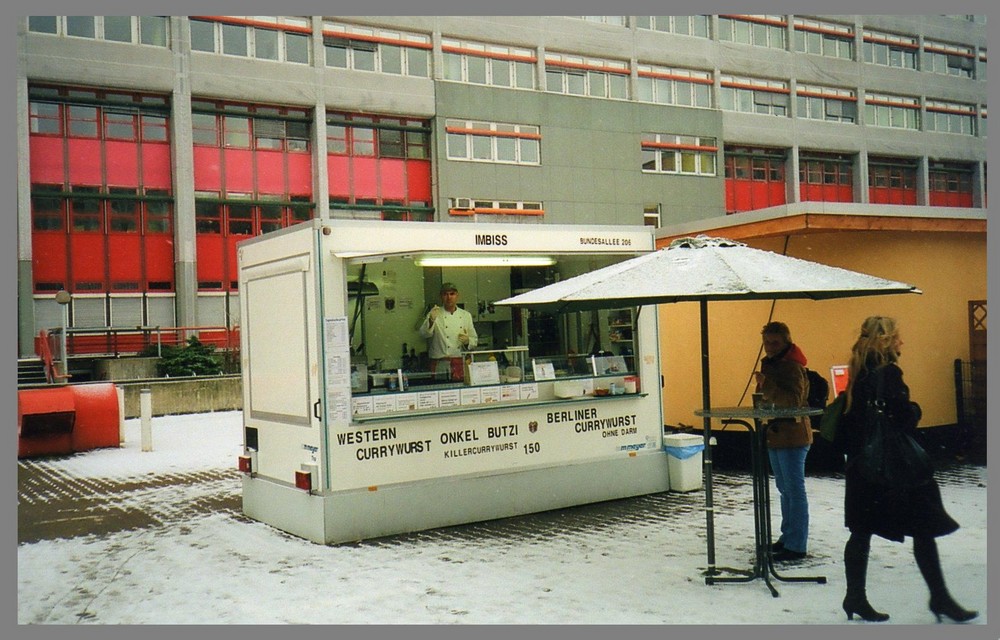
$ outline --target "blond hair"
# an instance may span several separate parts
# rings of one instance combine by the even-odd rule
[[[847,390],[847,403],[846,410],[850,409],[854,383],[862,373],[867,372],[869,368],[875,369],[897,361],[898,355],[895,346],[898,340],[899,332],[895,319],[890,317],[882,316],[870,316],[862,323],[859,337],[853,345],[849,367],[849,376]]]

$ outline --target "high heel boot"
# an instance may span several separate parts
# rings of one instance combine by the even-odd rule
[[[848,619],[852,621],[855,614],[868,622],[881,622],[889,619],[889,614],[875,610],[867,600],[866,591],[866,579],[870,536],[856,536],[852,534],[844,548],[844,561],[847,592],[842,605]]]
[[[935,539],[931,537],[916,537],[913,542],[914,555],[919,569],[927,584],[931,594],[929,608],[936,618],[937,622],[941,622],[941,617],[945,616],[956,622],[966,622],[978,616],[978,611],[964,609],[954,600],[946,588]]]

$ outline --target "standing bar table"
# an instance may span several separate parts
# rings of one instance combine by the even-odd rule
[[[709,575],[705,577],[706,584],[737,582],[748,582],[759,578],[763,579],[774,597],[780,595],[771,581],[771,577],[787,582],[814,582],[825,585],[826,576],[782,576],[775,570],[772,558],[768,461],[766,439],[766,423],[770,420],[780,418],[798,418],[822,414],[823,410],[809,407],[762,407],[723,407],[695,410],[695,414],[701,417],[716,418],[725,423],[734,423],[744,425],[751,434],[751,458],[755,544],[755,558],[753,567],[744,577]]]

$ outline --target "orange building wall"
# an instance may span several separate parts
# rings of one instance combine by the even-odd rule
[[[779,300],[772,305],[771,301],[715,302],[708,303],[711,401],[714,406],[750,405],[750,375],[759,363],[760,329],[770,318],[788,323],[793,339],[809,358],[809,366],[829,378],[831,365],[848,365],[851,348],[864,318],[870,315],[890,315],[899,320],[903,345],[900,363],[912,397],[924,410],[921,427],[955,424],[956,411],[953,361],[969,359],[968,300],[986,300],[986,234],[905,232],[840,232],[793,235],[788,244],[788,255],[917,285],[923,294],[876,296],[823,301]],[[679,303],[659,306],[661,360],[664,380],[663,399],[665,424],[701,427],[703,421],[692,412],[702,406],[699,303]],[[785,237],[746,241],[752,247],[783,253]]]

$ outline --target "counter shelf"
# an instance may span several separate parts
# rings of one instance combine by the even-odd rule
[[[536,407],[590,401],[601,401],[622,400],[647,397],[647,393],[640,392],[631,394],[600,396],[580,396],[572,398],[553,398],[523,401],[494,402],[476,405],[469,405],[431,410],[415,410],[383,413],[379,414],[351,415],[351,424],[357,424],[380,421],[393,420],[402,420],[444,414],[453,415],[463,413],[471,413],[507,410],[514,408]]]

